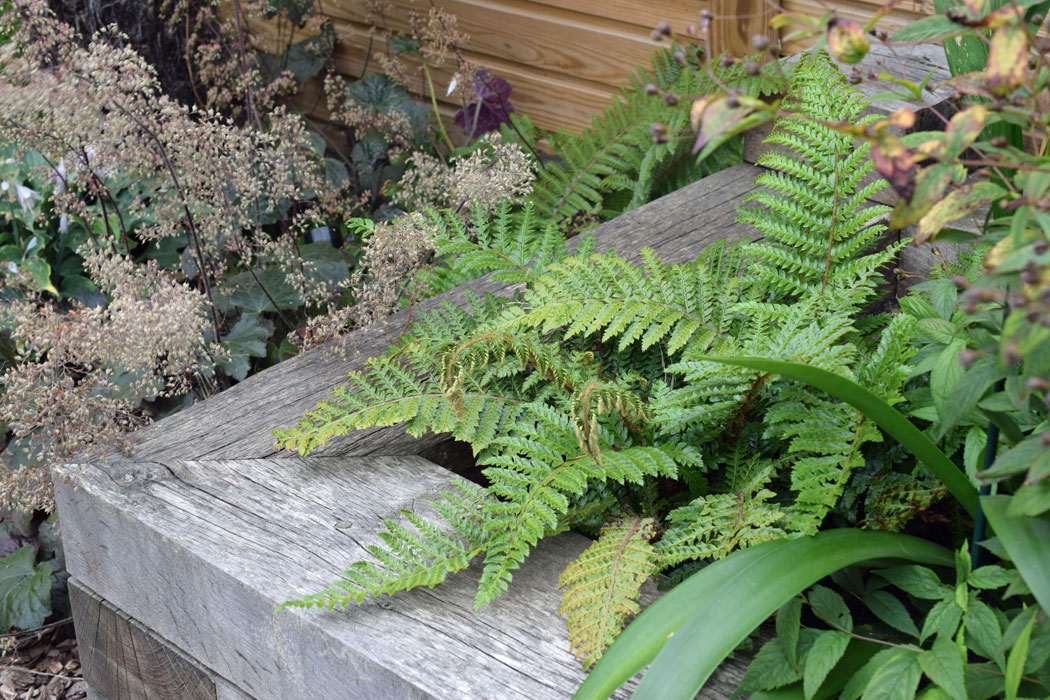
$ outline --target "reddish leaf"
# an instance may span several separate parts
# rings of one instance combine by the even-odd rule
[[[1023,83],[1027,66],[1028,42],[1025,30],[1020,24],[1013,23],[997,29],[991,38],[986,74],[985,86],[995,95],[1004,96],[1014,91]]]
[[[862,27],[854,21],[840,18],[832,18],[827,24],[827,41],[829,53],[836,59],[848,64],[855,64],[864,58],[870,47],[869,41]]]
[[[933,206],[920,221],[913,241],[918,245],[936,237],[946,224],[972,214],[1007,194],[1006,190],[991,182],[983,181],[967,184],[957,189]]]
[[[872,161],[875,168],[889,183],[903,200],[910,200],[914,192],[916,176],[916,162],[912,152],[903,145],[898,138],[883,134],[873,145],[871,152]]]

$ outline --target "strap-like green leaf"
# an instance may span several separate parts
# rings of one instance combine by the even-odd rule
[[[1038,602],[1046,612],[1050,611],[1050,568],[1050,519],[1009,515],[1007,511],[1010,501],[1009,495],[981,496],[981,506],[1000,541],[1008,553]]]
[[[953,553],[937,545],[914,537],[882,532],[842,529],[825,531],[811,537],[773,541],[739,551],[698,571],[643,612],[607,651],[574,697],[578,700],[599,700],[608,697],[617,687],[650,662],[654,664],[635,692],[635,699],[656,698],[660,700],[691,699],[722,660],[754,629],[788,600],[833,571],[860,561],[885,558],[953,566]]]
[[[928,438],[906,418],[883,400],[854,381],[825,370],[795,362],[754,357],[705,357],[706,360],[756,369],[764,372],[775,373],[805,382],[856,408],[912,452],[919,461],[934,475],[941,480],[952,494],[971,515],[975,515],[977,504],[977,492],[964,473]]]

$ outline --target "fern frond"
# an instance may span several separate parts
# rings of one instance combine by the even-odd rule
[[[852,88],[824,52],[807,54],[796,66],[787,105],[802,116],[780,118],[766,142],[782,148],[764,153],[757,163],[771,169],[755,180],[762,187],[745,198],[748,205],[739,208],[739,221],[753,225],[765,234],[763,242],[749,245],[748,249],[760,259],[751,272],[776,292],[795,298],[814,293],[824,293],[832,277],[856,274],[874,263],[865,255],[886,230],[879,219],[889,213],[887,206],[862,206],[884,183],[879,179],[864,186],[863,179],[873,169],[867,155],[869,147],[821,122],[867,123],[871,117],[859,117],[866,104],[859,92]],[[877,253],[877,267],[891,260],[892,252]]]
[[[647,93],[645,86],[651,83],[668,92],[680,95],[706,94],[724,86],[752,96],[783,91],[784,87],[776,72],[768,68],[750,77],[742,65],[722,66],[718,60],[711,60],[701,71],[695,61],[687,68],[675,59],[669,50],[663,49],[654,54],[651,71],[639,70],[631,78],[629,87],[622,90],[617,100],[592,120],[591,126],[579,134],[560,132],[549,138],[557,157],[544,164],[534,185],[534,198],[539,215],[561,224],[581,214],[609,218],[639,206],[654,198],[724,167],[740,162],[738,141],[706,161],[698,161],[691,152],[691,139],[671,139],[662,143],[653,143],[650,126],[655,122],[666,125],[670,134],[688,132],[688,111]],[[515,138],[514,130],[505,128],[504,138]]]
[[[671,525],[655,546],[662,568],[672,567],[689,560],[722,558],[736,549],[785,536],[785,531],[777,525],[784,519],[784,512],[770,500],[776,495],[765,486],[773,477],[773,467],[771,463],[752,458],[740,472],[747,475],[727,493],[716,493],[694,499],[690,504],[672,510],[667,517]]]
[[[503,329],[534,328],[544,334],[563,327],[566,340],[578,336],[599,336],[603,344],[617,338],[620,351],[637,342],[643,350],[663,342],[668,353],[676,353],[688,344],[707,346],[727,331],[726,311],[731,303],[738,300],[746,283],[738,274],[740,258],[734,251],[712,250],[706,259],[721,263],[714,267],[701,261],[679,265],[665,265],[649,250],[644,250],[642,268],[609,253],[584,258],[574,257],[552,265],[525,295],[523,313],[506,319]]]
[[[342,573],[342,578],[326,590],[284,603],[281,607],[328,608],[360,603],[367,597],[387,595],[422,586],[432,587],[442,582],[451,574],[466,568],[483,550],[483,509],[488,500],[479,486],[457,478],[452,483],[455,490],[443,492],[432,505],[442,518],[444,527],[435,523],[412,511],[401,511],[407,523],[390,520],[382,521],[387,530],[379,533],[384,545],[370,545],[366,547],[378,562],[356,561]]]
[[[466,282],[491,273],[494,279],[509,284],[531,282],[547,265],[566,256],[565,236],[553,221],[544,222],[539,219],[531,202],[519,210],[504,201],[495,213],[478,208],[469,224],[452,211],[428,212],[438,233],[434,242],[436,256],[441,260],[452,260],[453,264],[432,266],[420,278],[434,294],[449,290]]]
[[[638,600],[641,586],[655,570],[656,559],[651,541],[657,531],[654,519],[637,516],[625,516],[604,526],[599,538],[565,569],[559,579],[559,586],[564,589],[559,613],[565,616],[570,638],[570,648],[581,661],[585,670],[593,666],[623,628],[628,617],[639,613]]]
[[[274,431],[278,449],[293,450],[304,456],[325,445],[333,438],[360,429],[404,423],[408,434],[419,436],[427,432],[450,432],[458,439],[473,443],[476,451],[484,448],[492,437],[513,421],[525,396],[512,385],[490,388],[487,375],[473,376],[463,384],[453,401],[433,371],[433,358],[453,346],[458,337],[472,333],[480,322],[499,313],[508,301],[489,296],[484,299],[470,294],[471,311],[446,304],[417,321],[399,345],[391,348],[385,355],[369,358],[363,369],[349,373],[347,382],[334,389],[332,399],[320,402],[314,409],[303,414],[298,425]]]
[[[488,491],[499,499],[485,506],[487,541],[485,564],[475,602],[478,608],[505,590],[513,572],[518,568],[539,539],[563,528],[571,504],[593,484],[607,481],[642,483],[646,476],[676,476],[679,463],[694,466],[700,461],[695,449],[670,443],[655,447],[637,446],[620,449],[605,448],[597,458],[580,453],[570,420],[564,412],[543,405],[531,404],[528,408],[534,419],[533,424],[523,425],[517,434],[497,439],[478,461],[490,483]]]

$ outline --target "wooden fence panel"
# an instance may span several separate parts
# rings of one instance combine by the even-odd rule
[[[462,46],[463,57],[510,81],[514,90],[510,98],[516,110],[528,114],[539,126],[550,129],[567,128],[576,132],[589,125],[593,115],[609,103],[639,65],[648,66],[657,44],[649,37],[655,25],[666,19],[679,34],[690,24],[698,23],[700,9],[709,8],[731,18],[717,24],[711,34],[712,51],[748,52],[752,35],[764,32],[773,6],[749,0],[660,0],[652,3],[629,0],[434,0],[434,5],[457,16],[459,30],[469,36]],[[332,22],[338,41],[334,56],[337,71],[350,77],[359,77],[363,68],[371,34],[372,1],[366,0],[326,0],[320,7]],[[374,16],[377,29],[397,33],[408,32],[411,12],[424,14],[430,9],[430,0],[386,0],[386,11]],[[432,68],[435,89],[444,114],[460,106],[444,95],[455,69],[454,60]],[[278,33],[274,22],[251,21],[260,48],[272,48]],[[410,90],[429,99],[429,91],[418,69],[410,80]],[[372,53],[387,51],[385,41],[373,42]],[[314,116],[323,116],[323,110],[313,109]]]

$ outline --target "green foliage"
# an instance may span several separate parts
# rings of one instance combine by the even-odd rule
[[[740,142],[731,143],[703,163],[691,153],[691,140],[674,136],[663,142],[654,142],[652,124],[663,124],[672,136],[688,129],[688,113],[661,97],[647,92],[646,85],[654,85],[660,92],[678,97],[706,93],[720,82],[751,96],[772,94],[784,88],[776,72],[765,70],[755,76],[749,76],[742,62],[724,68],[717,59],[698,64],[694,54],[685,67],[674,59],[671,50],[661,50],[654,55],[651,70],[640,70],[631,77],[631,85],[622,89],[618,100],[592,119],[592,125],[581,134],[562,132],[551,135],[549,141],[556,156],[539,171],[533,198],[538,215],[561,224],[583,215],[611,218],[739,161]],[[536,134],[529,122],[512,115],[519,132]],[[504,137],[511,139],[517,138],[517,132],[504,125]]]
[[[654,519],[626,515],[623,519],[611,521],[603,530],[599,538],[560,575],[559,584],[565,591],[559,611],[566,619],[572,634],[570,644],[586,669],[593,665],[622,629],[625,619],[639,612],[638,598],[641,586],[656,569],[656,558],[650,541],[657,533]]]
[[[437,229],[434,244],[438,264],[421,272],[422,279],[432,293],[437,294],[490,273],[495,280],[511,284],[528,282],[536,279],[545,267],[566,255],[566,241],[564,235],[552,220],[542,221],[531,201],[518,211],[506,200],[495,213],[477,210],[469,223],[450,211],[428,213]]]
[[[810,590],[806,600],[816,617],[831,629],[800,627],[800,616],[778,616],[778,636],[763,646],[741,683],[740,691],[767,691],[785,687],[801,690],[805,700],[840,692],[843,698],[883,697],[892,688],[893,697],[914,698],[924,677],[928,692],[948,699],[1042,697],[1050,688],[1046,665],[1050,652],[1050,622],[1034,607],[1014,607],[998,613],[985,601],[995,591],[1006,587],[1014,577],[1005,569],[992,565],[972,569],[965,550],[957,553],[955,585],[945,584],[935,570],[914,564],[874,570],[864,580],[858,572],[841,580],[848,581],[853,607],[875,618],[875,622],[855,631],[850,607],[838,593],[819,585]],[[838,667],[837,676],[850,679],[831,686],[824,681]],[[865,653],[852,658],[845,653],[851,646],[865,646]],[[796,654],[786,653],[789,638],[800,640]]]
[[[574,696],[575,700],[603,700],[638,671],[652,664],[632,697],[648,700],[691,700],[712,672],[756,626],[806,588],[839,568],[868,559],[888,558],[951,566],[951,552],[918,538],[890,533],[838,529],[821,532],[814,536],[766,542],[740,551],[700,569],[641,613],[612,645]],[[792,644],[789,634],[781,634],[781,645],[795,648],[796,659],[805,653],[810,640],[800,636]],[[781,672],[798,673],[794,668],[785,669],[781,663]]]
[[[0,559],[0,628],[6,633],[12,627],[31,629],[39,627],[50,612],[51,584],[52,567],[50,562],[36,563],[36,550],[31,545],[27,545]]]
[[[471,311],[448,307],[417,322],[401,341],[302,419],[300,426],[275,432],[279,446],[304,454],[353,429],[404,422],[409,433],[448,432],[472,445],[487,482],[477,545],[434,537],[419,545],[392,547],[378,555],[384,574],[371,563],[356,563],[344,576],[355,584],[351,598],[334,589],[303,601],[310,603],[355,600],[369,593],[387,593],[413,581],[432,583],[476,554],[484,564],[475,601],[479,607],[500,594],[538,541],[581,521],[609,520],[598,541],[563,577],[572,644],[588,664],[598,657],[625,621],[644,573],[695,561],[717,559],[741,548],[816,530],[836,506],[853,470],[864,461],[862,447],[882,440],[875,423],[855,407],[764,369],[727,368],[722,360],[743,355],[803,362],[815,369],[848,377],[884,402],[901,402],[915,330],[906,316],[880,327],[856,321],[875,293],[879,270],[896,249],[868,254],[852,240],[875,234],[851,225],[839,236],[819,238],[800,223],[786,218],[782,246],[820,272],[831,255],[837,270],[827,278],[786,290],[764,273],[771,265],[745,246],[714,245],[695,261],[668,265],[647,249],[636,264],[611,253],[593,254],[587,241],[571,258],[554,227],[538,227],[540,204],[516,214],[505,208],[468,226],[449,214],[433,214],[441,254],[452,270],[440,276],[455,283],[458,268],[525,284],[512,300],[470,298]],[[785,167],[798,181],[797,192],[824,183],[851,206],[828,201],[843,221],[861,221],[867,214],[853,191],[855,173],[836,164],[852,157],[844,142],[835,150],[817,153],[800,139],[803,158],[813,157],[812,168]],[[828,102],[807,88],[798,102],[828,119],[836,116]],[[824,80],[826,63],[803,63],[800,82]],[[679,478],[679,491],[660,498],[658,484]],[[414,515],[409,521],[418,532],[440,527]],[[858,107],[843,87],[843,118]],[[616,515],[623,507],[639,514],[634,521]],[[662,523],[660,541],[650,545],[656,523]],[[621,502],[604,497],[612,483]],[[815,126],[806,138],[822,142]]]
[[[367,546],[368,551],[375,556],[382,566],[367,562],[356,562],[343,572],[343,578],[331,588],[284,604],[293,607],[334,607],[360,602],[369,595],[392,595],[396,592],[422,586],[434,587],[449,575],[466,567],[483,549],[484,508],[487,498],[480,488],[469,482],[457,479],[452,484],[455,490],[444,492],[431,505],[449,527],[450,531],[441,529],[412,511],[402,511],[408,525],[388,520],[383,522],[387,530],[378,534],[383,545],[373,544]]]
[[[762,187],[744,200],[760,205],[741,208],[740,219],[757,227],[764,235],[763,242],[749,248],[761,261],[752,269],[774,290],[797,297],[827,287],[833,277],[840,274],[848,280],[859,273],[858,267],[874,262],[861,254],[882,237],[888,207],[863,205],[886,184],[879,178],[863,184],[866,175],[872,171],[868,144],[858,146],[852,135],[830,130],[817,119],[863,125],[873,123],[875,116],[860,117],[866,103],[848,83],[827,55],[821,52],[804,55],[793,75],[790,97],[782,105],[787,110],[799,110],[801,115],[782,118],[765,142],[786,150],[772,148],[759,157],[758,164],[771,169],[755,180]],[[894,253],[890,250],[882,260],[887,262]]]

